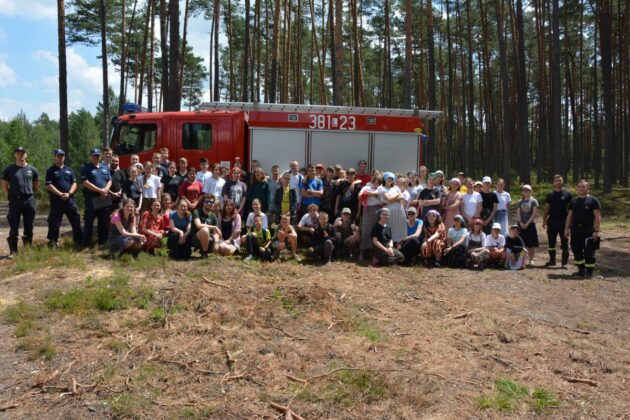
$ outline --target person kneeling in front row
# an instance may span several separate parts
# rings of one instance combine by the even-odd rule
[[[527,264],[527,257],[528,253],[523,240],[520,235],[520,229],[518,225],[510,226],[509,235],[506,239],[505,249],[506,251],[506,258],[505,265],[507,269],[518,270],[523,269]]]
[[[300,262],[301,260],[297,253],[297,234],[290,222],[292,214],[287,212],[280,217],[280,224],[276,229],[274,239],[272,243],[272,248],[274,252],[274,258],[278,261],[280,258],[280,252],[286,249],[290,248],[292,256],[296,261]]]
[[[191,258],[191,236],[192,216],[189,210],[190,202],[183,197],[178,200],[176,210],[171,213],[169,218],[170,222],[170,229],[168,239],[168,247],[171,258],[178,260],[183,260]]]
[[[245,240],[248,254],[244,261],[249,261],[255,258],[265,261],[269,261],[272,259],[271,246],[271,234],[269,230],[263,227],[263,218],[261,214],[258,214],[253,217],[253,226],[245,237]]]
[[[126,199],[122,208],[113,213],[110,220],[110,229],[108,242],[110,249],[110,253],[121,255],[126,252],[131,253],[134,257],[139,254],[146,240],[145,236],[137,233],[136,227],[135,204],[132,199]]]
[[[308,249],[308,254],[320,257],[322,262],[325,264],[330,264],[333,252],[335,250],[336,238],[333,226],[328,223],[329,218],[327,212],[320,212],[319,217],[318,226],[315,228],[312,236],[311,245]]]
[[[390,214],[389,208],[381,208],[376,213],[377,217],[377,221],[374,225],[371,232],[372,241],[374,248],[374,262],[384,266],[400,264],[404,261],[404,256],[401,251],[395,248],[394,249],[391,230],[387,224]]]

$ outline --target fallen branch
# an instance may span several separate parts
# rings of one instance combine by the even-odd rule
[[[171,360],[162,358],[157,358],[163,362],[177,365],[185,369],[185,370],[189,370],[194,372],[206,374],[223,374],[223,372],[219,372],[210,370],[197,369],[190,366],[191,362],[187,363],[181,362],[175,360]]]
[[[4,404],[4,405],[0,406],[0,412],[6,411],[6,410],[19,407],[22,403],[22,399],[23,400],[33,395],[34,395],[38,394],[42,392],[41,390],[36,390],[38,391],[32,391],[25,394],[20,397],[13,400]]]
[[[543,320],[535,319],[533,320],[537,322],[546,325],[560,327],[574,332],[582,334],[587,335],[591,334],[591,332],[586,330],[579,329],[567,326],[559,323],[555,323]]]
[[[503,365],[519,372],[522,372],[522,370],[515,366],[511,363],[493,354],[489,354],[490,357],[494,360]]]
[[[396,333],[393,335],[398,336],[409,336],[413,334],[409,333]]]
[[[143,344],[139,344],[129,349],[125,354],[121,362],[125,362],[129,355],[138,349],[146,344],[147,343],[141,343]]]
[[[59,370],[55,370],[52,374],[46,377],[45,378],[35,382],[32,386],[32,388],[43,387],[49,382],[56,378],[60,373],[60,371]]]
[[[285,375],[289,380],[300,383],[305,384],[307,384],[307,380],[302,379],[289,374],[285,374]]]
[[[454,316],[453,319],[458,319],[465,318],[472,315],[473,313],[473,311],[469,311],[471,312],[467,312],[459,314]]]
[[[229,286],[216,282],[210,280],[205,277],[202,277],[203,281],[212,285],[213,285],[231,290],[233,289]]]
[[[71,389],[72,391],[72,395],[77,395],[79,394],[77,382],[75,378],[73,376],[72,381]]]
[[[586,384],[595,387],[599,386],[597,382],[589,379],[584,378],[570,377],[563,377],[564,380],[571,383],[579,383]]]
[[[294,418],[298,420],[304,420],[301,416],[296,413],[291,409],[287,406],[284,406],[273,402],[269,402],[270,406],[278,411],[282,412],[285,416],[285,419],[292,419]]]
[[[294,339],[302,341],[306,341],[309,339],[302,337],[296,336],[290,333],[279,327],[272,325],[267,326],[270,328],[275,329],[281,332],[287,336]]]
[[[401,371],[401,369],[380,369],[360,368],[337,368],[325,374],[318,375],[310,377],[306,379],[306,382],[309,382],[315,379],[318,379],[329,376],[337,372],[342,371],[371,371],[384,372],[382,371],[392,372]]]

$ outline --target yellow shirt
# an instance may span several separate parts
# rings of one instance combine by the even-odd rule
[[[290,212],[290,187],[286,187],[288,188],[283,188],[283,195],[281,205],[281,214],[285,214]]]

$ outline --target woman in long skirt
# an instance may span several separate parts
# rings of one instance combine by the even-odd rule
[[[373,171],[371,181],[362,188],[359,194],[359,199],[362,207],[361,224],[360,258],[364,259],[364,252],[371,250],[373,245],[372,243],[371,232],[372,228],[377,221],[376,211],[381,208],[381,201],[378,189],[382,181],[382,177],[379,171]]]
[[[381,199],[386,205],[390,212],[389,220],[388,224],[391,230],[394,243],[396,243],[406,237],[406,219],[405,210],[401,202],[402,197],[402,192],[396,184],[396,178],[394,174],[390,172],[386,172],[383,176],[384,180],[384,185],[379,188]]]

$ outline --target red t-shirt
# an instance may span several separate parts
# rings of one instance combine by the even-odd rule
[[[356,174],[356,179],[360,180],[361,181],[361,185],[364,186],[368,183],[369,183],[371,179],[370,175],[366,173],[367,174],[359,175],[361,174]]]
[[[186,197],[190,202],[196,201],[201,194],[202,193],[203,185],[200,181],[194,181],[192,184],[185,180],[179,187],[178,196],[181,197]]]

